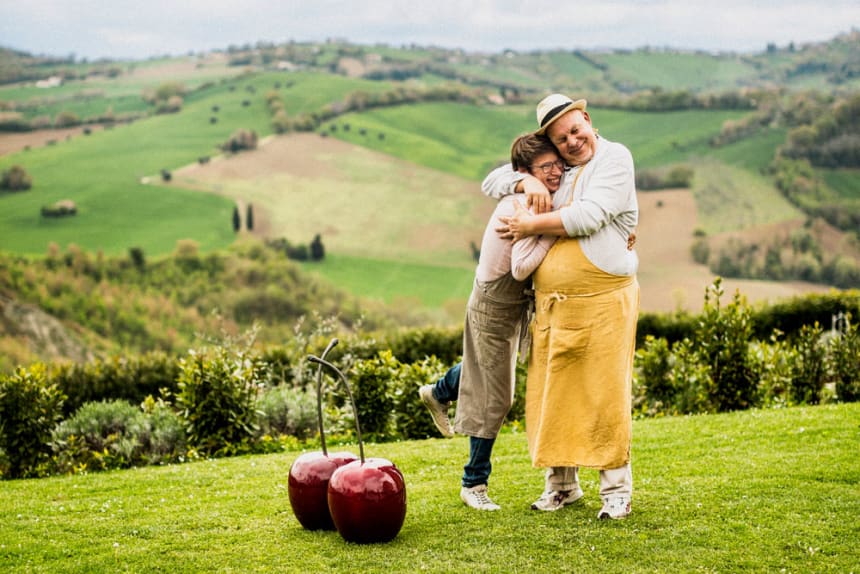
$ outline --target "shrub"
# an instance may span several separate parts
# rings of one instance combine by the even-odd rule
[[[48,378],[59,387],[66,397],[64,404],[64,414],[69,415],[86,403],[114,399],[122,399],[134,404],[140,403],[149,395],[158,396],[162,389],[169,391],[175,390],[179,369],[176,359],[161,352],[152,352],[137,356],[115,356],[98,359],[85,363],[53,365]]]
[[[145,260],[145,254],[143,248],[134,246],[129,248],[129,257],[132,263],[136,269],[141,270],[145,268],[146,261]]]
[[[637,349],[635,357],[635,364],[637,371],[638,381],[642,386],[643,399],[648,412],[660,411],[672,402],[675,392],[670,375],[672,358],[668,343],[665,338],[655,338],[650,335],[645,338],[644,348]]]
[[[257,145],[257,133],[251,130],[240,129],[233,132],[226,142],[221,145],[221,149],[228,152],[235,153],[244,150],[249,150],[256,149]]]
[[[858,324],[847,324],[843,331],[839,332],[828,341],[828,369],[835,383],[835,390],[839,400],[846,402],[860,401],[860,348],[860,334],[858,334]],[[851,314],[847,314],[847,321],[850,321]]]
[[[33,477],[48,474],[50,462],[50,443],[51,431],[61,418],[64,397],[57,385],[48,383],[44,364],[36,364],[27,368],[19,367],[13,374],[6,376],[0,375],[0,451],[4,452],[0,465],[0,475],[15,478]]]
[[[149,439],[149,424],[143,411],[124,400],[105,401],[85,403],[72,417],[59,424],[52,434],[52,445],[57,455],[57,466],[63,472],[78,472],[90,470],[102,470],[131,467],[144,461],[144,448]]]
[[[189,442],[203,453],[216,455],[240,452],[247,447],[257,430],[256,421],[256,404],[258,392],[267,379],[264,364],[245,351],[235,351],[222,345],[210,350],[192,350],[179,363],[180,373],[178,383],[177,405],[181,410],[186,426]]]
[[[76,215],[77,211],[76,204],[70,200],[61,200],[51,205],[42,207],[40,211],[42,217],[63,217]]]
[[[790,391],[794,366],[797,360],[797,352],[795,347],[780,339],[777,331],[772,336],[769,342],[756,342],[751,345],[751,355],[757,366],[757,370],[760,374],[759,381],[760,394],[762,406],[769,407],[788,406],[791,402]]]
[[[156,113],[160,114],[173,113],[179,112],[182,108],[183,102],[183,98],[178,95],[172,95],[166,99],[158,101],[156,107]]]
[[[703,237],[698,237],[693,243],[691,247],[691,254],[694,261],[700,264],[707,265],[710,257],[710,247],[707,239]]]
[[[54,128],[61,128],[75,126],[81,123],[78,115],[73,112],[67,111],[61,111],[56,117],[54,123]]]
[[[446,328],[430,327],[428,328],[400,331],[389,337],[384,342],[384,346],[390,349],[394,356],[401,362],[410,363],[420,361],[429,356],[437,357],[446,364],[453,364],[458,361],[462,353],[462,342],[463,332],[462,327],[456,328]]]
[[[740,293],[736,292],[731,303],[724,308],[720,307],[720,297],[724,294],[719,277],[706,291],[704,306],[694,338],[703,363],[708,366],[710,376],[714,384],[712,400],[719,411],[726,411],[744,409],[754,406],[757,396],[757,375],[754,371],[749,349],[749,341],[752,335],[751,313]]]
[[[35,118],[29,122],[26,120],[20,112],[0,112],[0,132],[25,132],[34,129],[38,129],[50,127],[50,119],[48,119],[47,125],[40,125],[43,116]]]
[[[21,165],[12,165],[9,169],[4,171],[0,177],[0,189],[12,191],[23,191],[32,188],[32,178]]]
[[[175,461],[183,461],[187,455],[187,438],[183,421],[178,413],[163,398],[155,399],[150,394],[141,405],[143,411],[148,417],[150,430],[149,443],[144,455],[148,464],[156,464]]]
[[[437,357],[429,357],[419,362],[402,365],[393,381],[392,390],[394,405],[394,423],[399,439],[421,439],[438,436],[438,432],[418,394],[418,388],[422,385],[435,382],[446,372],[447,368]]]
[[[822,341],[822,330],[817,322],[812,325],[806,325],[802,327],[796,343],[797,356],[793,371],[790,392],[792,400],[797,403],[812,404],[818,404],[826,381],[825,352],[825,347]]]
[[[382,441],[389,440],[395,436],[394,419],[394,410],[395,402],[392,390],[401,368],[400,362],[395,359],[391,351],[382,351],[373,359],[356,361],[347,374],[357,406],[357,413],[363,437],[369,441]],[[346,411],[351,410],[351,406],[347,405]],[[345,419],[353,419],[348,414]]]
[[[323,245],[320,234],[316,234],[313,240],[310,245],[310,259],[313,261],[320,261],[324,259],[325,253],[324,245]]]
[[[318,423],[316,399],[315,394],[302,389],[292,388],[286,385],[279,385],[266,389],[259,398],[257,423],[259,428],[257,437],[267,435],[274,437],[281,435],[295,436],[301,440],[316,435]]]
[[[677,390],[670,413],[675,414],[711,413],[717,410],[713,398],[715,394],[715,384],[709,365],[701,362],[701,355],[688,338],[673,345],[672,350],[674,358],[672,370],[670,374],[671,386]]]

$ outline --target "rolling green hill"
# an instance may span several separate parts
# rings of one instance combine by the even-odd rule
[[[19,164],[34,178],[32,190],[0,193],[0,251],[36,257],[74,244],[93,254],[123,255],[134,246],[153,258],[173,252],[181,239],[192,239],[203,253],[223,251],[237,239],[231,224],[234,205],[255,205],[258,224],[253,233],[306,244],[318,232],[329,251],[326,261],[306,269],[363,296],[401,308],[425,307],[444,320],[460,317],[475,265],[469,243],[478,243],[491,203],[478,192],[478,183],[489,169],[507,160],[511,139],[534,128],[534,102],[549,89],[587,95],[593,122],[603,136],[627,144],[634,156],[638,173],[681,165],[693,168],[694,213],[680,211],[708,234],[735,233],[759,226],[801,221],[805,216],[778,192],[768,168],[794,126],[780,107],[790,97],[808,97],[798,91],[814,86],[811,111],[858,88],[853,62],[860,51],[860,34],[851,33],[819,45],[769,49],[757,54],[705,54],[650,48],[635,50],[470,54],[440,49],[294,44],[247,52],[237,51],[123,64],[119,71],[66,61],[44,69],[69,73],[64,85],[46,91],[22,82],[0,86],[0,113],[28,120],[71,112],[87,123],[112,112],[118,119],[130,112],[141,119],[0,156],[0,172]],[[268,99],[278,99],[289,118],[305,118],[319,135],[285,135],[271,141],[292,141],[280,157],[267,151],[274,130]],[[854,201],[858,196],[856,170],[816,168],[813,172],[835,196]],[[180,112],[159,115],[143,96],[166,83],[178,83],[185,89]],[[219,159],[219,146],[239,128],[256,131],[261,149]],[[66,198],[76,202],[78,215],[48,220],[38,213],[42,207]],[[650,112],[642,103],[685,92],[684,108]],[[0,67],[7,71],[27,70],[28,57],[7,51],[0,53]],[[687,237],[662,239],[680,245],[671,265],[688,264]],[[425,100],[423,95],[438,87],[448,91],[451,101]],[[739,137],[721,137],[727,126],[746,126]],[[707,99],[731,90],[738,91],[734,100]],[[161,181],[162,170],[172,173],[171,181]],[[702,270],[685,274],[699,281]]]

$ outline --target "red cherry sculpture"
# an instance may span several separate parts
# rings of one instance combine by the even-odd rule
[[[322,451],[306,453],[299,456],[292,464],[289,471],[288,494],[293,511],[300,524],[307,530],[334,530],[335,526],[329,510],[327,497],[328,483],[333,473],[340,467],[358,459],[357,455],[347,452],[327,454],[322,416],[321,386],[322,382],[320,363],[317,374],[317,398],[318,420]],[[337,339],[333,339],[322,354],[324,358],[337,343]]]
[[[404,477],[398,468],[389,460],[382,458],[369,458],[362,461],[354,461],[335,470],[328,484],[328,503],[334,523],[338,531],[346,541],[358,543],[373,543],[390,541],[397,536],[404,522],[406,513],[406,493]]]
[[[328,483],[328,506],[336,529],[346,541],[358,543],[376,543],[389,541],[397,536],[405,520],[407,506],[404,476],[391,461],[383,458],[365,458],[362,438],[355,400],[345,376],[338,368],[322,359],[310,355],[309,360],[333,369],[340,377],[349,395],[355,417],[356,430],[361,459],[349,463],[335,470]]]
[[[290,502],[294,513],[299,522],[307,530],[334,530],[335,526],[329,511],[327,496],[329,481],[333,473],[340,467],[358,459],[354,454],[346,452],[331,453],[327,454],[323,452],[311,452],[300,455],[290,466],[288,490]]]

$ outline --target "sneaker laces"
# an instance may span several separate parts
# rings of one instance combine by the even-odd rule
[[[472,493],[476,500],[482,505],[487,504],[493,504],[489,497],[486,489],[481,489],[479,490],[473,490]]]

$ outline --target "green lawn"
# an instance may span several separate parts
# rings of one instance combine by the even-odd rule
[[[542,488],[542,472],[529,466],[524,434],[507,432],[500,437],[494,455],[491,494],[503,509],[496,513],[480,513],[464,508],[457,495],[468,443],[464,437],[365,446],[368,456],[389,458],[403,471],[407,482],[408,512],[401,534],[387,545],[346,545],[335,532],[305,532],[294,518],[287,497],[287,471],[297,453],[210,460],[176,466],[0,483],[0,569],[9,572],[83,573],[96,572],[503,572],[856,572],[860,558],[856,545],[860,532],[860,462],[857,457],[859,404],[635,421],[634,426],[634,511],[626,521],[598,521],[597,472],[582,471],[584,500],[555,513],[538,513],[528,508]]]

